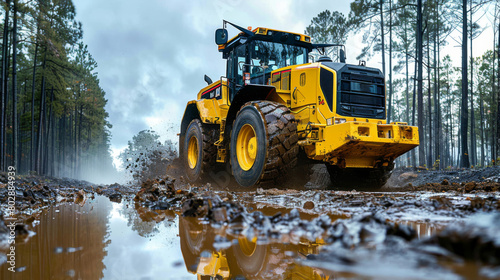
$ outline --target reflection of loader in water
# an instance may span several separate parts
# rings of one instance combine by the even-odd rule
[[[299,256],[303,258],[310,254],[316,254],[323,241],[314,242],[282,243],[262,242],[256,237],[249,241],[246,236],[226,234],[226,228],[215,229],[209,224],[201,224],[196,219],[179,217],[179,233],[182,253],[188,271],[197,275],[199,279],[281,279],[303,279],[326,280],[329,276],[324,275],[321,270],[297,264],[295,261]],[[216,242],[220,236],[228,238],[222,242]],[[218,249],[214,248],[215,243]]]

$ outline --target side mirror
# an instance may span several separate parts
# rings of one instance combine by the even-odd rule
[[[204,75],[204,79],[206,83],[207,81],[208,86],[209,85],[213,83],[211,79],[211,78],[206,75]]]
[[[220,28],[222,29],[217,29],[215,33],[215,41],[217,45],[223,45],[227,43],[228,39],[228,33],[226,29],[224,29]]]
[[[344,50],[342,49],[340,49],[339,55],[339,59],[341,63],[346,63],[346,59]]]

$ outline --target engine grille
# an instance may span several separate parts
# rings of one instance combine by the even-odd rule
[[[383,77],[380,73],[362,72],[354,72],[348,70],[340,74],[340,84],[337,97],[337,113],[346,116],[383,119],[385,118],[385,86]]]

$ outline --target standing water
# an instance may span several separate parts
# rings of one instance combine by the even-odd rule
[[[7,270],[7,262],[1,266],[1,279],[139,279],[196,279],[196,277],[186,271],[180,247],[180,241],[178,235],[178,217],[171,211],[158,211],[152,212],[142,208],[135,209],[130,202],[114,203],[104,196],[97,196],[81,206],[75,203],[62,204],[48,208],[35,215],[31,230],[36,234],[24,243],[16,243],[16,264],[17,272],[13,273]]]
[[[226,227],[213,227],[209,224],[193,218],[184,218],[169,210],[151,210],[129,201],[119,203],[111,202],[107,197],[98,195],[81,203],[65,203],[49,207],[25,219],[32,236],[25,242],[16,239],[16,273],[8,272],[6,262],[1,267],[2,279],[197,279],[196,275],[205,277],[218,277],[222,279],[231,279],[237,276],[241,279],[262,279],[294,277],[302,275],[299,279],[331,279],[328,274],[319,269],[302,265],[297,262],[311,254],[317,254],[324,244],[323,239],[312,242],[301,240],[282,243],[271,241],[249,240],[236,234],[225,234]],[[429,236],[436,229],[424,223],[409,223],[418,233],[420,237]],[[271,216],[279,212],[286,213],[291,209],[279,208],[260,209],[265,214]],[[303,218],[309,220],[319,216],[302,213]],[[330,215],[331,220],[345,217]],[[335,274],[339,276],[349,276],[342,274]]]

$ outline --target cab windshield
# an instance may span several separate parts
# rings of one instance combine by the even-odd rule
[[[250,45],[250,57],[251,59],[250,64],[253,66],[251,70],[252,74],[262,73],[263,69],[267,73],[282,67],[307,63],[307,48],[302,47],[273,42],[259,41],[253,41]]]

